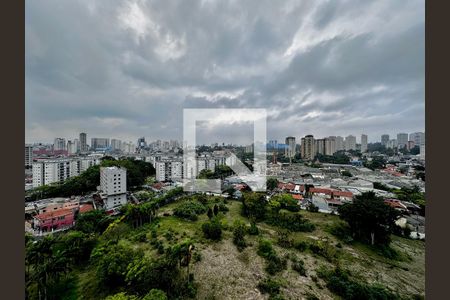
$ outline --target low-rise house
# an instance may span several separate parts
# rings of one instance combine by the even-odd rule
[[[34,230],[41,232],[45,232],[64,229],[72,227],[74,224],[75,209],[71,208],[62,208],[54,211],[51,211],[39,214],[33,217],[33,226]]]

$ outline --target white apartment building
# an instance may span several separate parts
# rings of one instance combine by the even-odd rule
[[[182,159],[178,159],[174,160],[164,160],[155,162],[156,176],[156,180],[159,181],[180,180],[183,178],[183,163]]]
[[[55,138],[53,148],[55,151],[64,150],[66,150],[66,142],[64,138]]]
[[[335,136],[331,136],[324,139],[325,141],[325,155],[329,155],[330,156],[334,154],[337,150],[336,149],[336,138]]]
[[[414,144],[418,146],[426,144],[425,143],[425,133],[421,132],[414,132],[416,133],[411,133],[409,136],[409,141],[414,141]]]
[[[361,137],[361,153],[363,153],[367,152],[368,146],[368,136],[366,134],[362,134]]]
[[[339,151],[345,150],[344,143],[344,138],[340,136],[336,136],[335,141],[336,139],[336,152]]]
[[[90,167],[96,165],[100,164],[100,159],[97,157],[84,157],[80,158],[73,158],[51,159],[39,160],[32,163],[33,173],[33,188],[39,187],[43,185],[46,185],[59,182],[62,182],[71,177],[80,175],[84,171]]]
[[[127,203],[127,188],[126,184],[127,176],[125,168],[117,167],[100,167],[100,189],[102,192],[102,197],[104,201],[105,207],[106,210],[110,210],[121,206]]]
[[[287,148],[285,150],[285,156],[291,158],[292,158],[295,156],[296,152],[296,146],[295,137],[289,136],[291,137],[286,137],[285,142],[285,143],[287,146]]]
[[[345,138],[345,150],[356,150],[356,137],[352,135],[350,135]]]
[[[313,160],[315,156],[316,152],[316,146],[315,141],[313,135],[306,135],[305,137],[301,139],[301,153],[302,159],[309,160]]]
[[[398,134],[397,135],[397,147],[399,148],[403,148],[407,147],[408,141],[408,134],[406,133],[400,133]]]

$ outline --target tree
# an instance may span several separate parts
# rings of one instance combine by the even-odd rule
[[[143,300],[166,300],[168,299],[166,294],[164,291],[157,289],[151,289],[150,292],[145,295],[142,299]]]
[[[268,178],[266,183],[267,189],[271,190],[271,191],[275,189],[276,187],[277,189],[278,184],[278,180],[275,178]]]
[[[124,292],[123,292],[108,296],[105,300],[138,300],[139,298],[133,295],[129,295]]]
[[[245,238],[246,226],[242,222],[236,221],[234,226],[233,235],[233,242],[237,247],[239,251],[241,251],[247,246],[246,243]]]
[[[219,211],[219,209],[216,203],[214,206],[213,213],[214,211],[214,216],[217,216]]]
[[[390,240],[390,235],[393,231],[395,227],[395,222],[399,214],[395,209],[384,203],[383,199],[376,196],[374,192],[370,191],[362,194],[355,197],[354,202],[345,204],[339,208],[340,217],[349,224],[351,230],[354,238],[372,244],[389,244]]]
[[[209,206],[208,210],[207,215],[209,219],[210,220],[211,220],[213,216],[213,212],[211,208]]]
[[[202,224],[202,230],[204,234],[207,239],[215,240],[216,241],[221,240],[222,234],[222,230],[220,222],[215,218],[212,221]]]
[[[266,208],[267,202],[265,198],[265,193],[260,193],[248,192],[243,194],[243,202],[242,211],[243,215],[250,218],[254,218],[255,221],[260,221],[265,219],[266,215]]]

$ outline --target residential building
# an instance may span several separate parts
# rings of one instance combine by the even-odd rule
[[[389,134],[383,134],[381,137],[381,144],[387,147],[387,146],[389,142],[390,138]]]
[[[54,151],[66,150],[66,142],[64,138],[55,138],[53,148]]]
[[[325,139],[316,139],[315,142],[315,146],[316,154],[319,154],[324,155],[325,153]]]
[[[423,144],[424,145],[420,145],[420,158],[424,160],[425,158],[425,145]]]
[[[339,136],[336,136],[336,151],[340,151],[345,150],[344,144],[344,140],[343,137]]]
[[[390,149],[393,149],[398,147],[398,144],[396,139],[391,139],[393,140],[389,140],[386,147]]]
[[[96,165],[100,163],[100,159],[96,157],[79,157],[77,158],[62,158],[37,160],[32,163],[33,172],[32,173],[33,188],[58,182],[62,182],[71,177],[80,175],[84,171],[91,166]]]
[[[94,151],[97,150],[102,150],[106,149],[110,146],[109,142],[109,138],[91,138],[91,147]]]
[[[399,148],[403,148],[407,147],[408,139],[408,134],[406,133],[398,133],[397,136],[397,147]]]
[[[335,136],[331,136],[324,139],[325,141],[325,155],[329,155],[330,156],[334,154],[337,150],[336,149],[336,138]]]
[[[33,162],[33,146],[29,144],[25,144],[25,167],[31,167]]]
[[[350,135],[345,138],[345,150],[356,150],[356,137],[352,135]]]
[[[111,150],[114,151],[120,151],[122,149],[122,145],[120,144],[122,144],[121,140],[115,139],[111,139]]]
[[[313,160],[315,157],[316,152],[315,147],[315,141],[313,135],[306,135],[301,141],[301,155],[303,159],[308,160]]]
[[[88,151],[87,140],[87,134],[85,133],[81,133],[79,134],[80,146],[80,152],[83,153],[87,152]]]
[[[127,203],[127,187],[126,183],[127,177],[126,169],[124,168],[113,166],[115,167],[100,167],[100,189],[102,192],[102,197],[106,210],[111,210],[119,207]]]
[[[166,159],[159,161],[155,162],[156,176],[156,180],[158,181],[162,181],[179,180],[183,179],[183,163],[182,158],[179,158],[175,159]]]
[[[137,142],[137,147],[138,149],[142,149],[147,147],[147,144],[145,140],[145,137],[140,137]]]
[[[295,156],[296,150],[296,146],[295,137],[289,136],[290,137],[286,137],[285,142],[288,147],[285,150],[285,156],[291,158],[292,158]]]
[[[361,137],[361,153],[363,153],[367,152],[368,146],[368,136],[366,134],[362,134]]]
[[[425,143],[425,133],[421,132],[414,132],[416,133],[411,133],[409,136],[409,141],[414,141],[414,144],[418,146],[426,144]]]

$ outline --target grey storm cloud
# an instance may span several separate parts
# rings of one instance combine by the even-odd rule
[[[424,74],[424,1],[206,1],[107,1],[79,0],[69,1],[44,0],[26,2],[25,32],[26,142],[50,142],[56,137],[76,138],[79,132],[87,132],[90,137],[99,136],[134,141],[141,135],[149,139],[182,139],[182,124],[183,108],[266,108],[268,115],[267,138],[282,140],[289,135],[300,137],[311,133],[320,137],[331,135],[369,134],[369,141],[377,141],[383,133],[423,131],[425,115]],[[239,126],[200,129],[202,142],[223,142],[246,143],[252,139],[252,127],[244,124]]]

